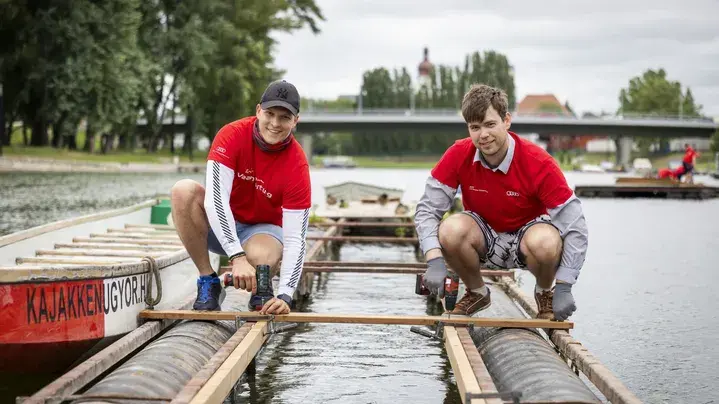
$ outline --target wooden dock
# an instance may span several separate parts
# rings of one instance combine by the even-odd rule
[[[482,274],[521,307],[532,318],[506,318],[443,316],[414,316],[292,312],[286,315],[263,316],[253,312],[228,311],[218,312],[204,312],[188,310],[195,296],[172,310],[143,310],[139,316],[147,322],[31,396],[18,398],[17,403],[53,403],[71,399],[124,400],[179,403],[222,403],[234,390],[240,379],[270,336],[286,324],[316,322],[347,324],[378,324],[434,326],[437,339],[442,341],[450,361],[462,402],[497,404],[507,402],[522,402],[517,392],[500,391],[473,341],[470,331],[474,328],[492,328],[502,330],[544,330],[551,338],[544,340],[569,367],[581,373],[612,403],[640,403],[638,399],[613,373],[567,332],[576,326],[573,322],[537,320],[535,302],[522,293],[514,279],[514,272],[485,269]],[[166,330],[178,324],[179,320],[197,320],[208,321],[231,320],[237,325],[234,333],[194,375],[181,383],[182,387],[173,393],[163,395],[82,393],[101,376],[125,361],[138,349],[150,343]],[[419,274],[427,267],[422,263],[362,262],[339,262],[322,259],[331,243],[386,242],[418,243],[416,238],[386,237],[365,238],[341,235],[340,227],[352,227],[347,218],[356,217],[373,224],[389,217],[356,214],[348,211],[338,217],[336,222],[327,220],[320,226],[327,230],[320,236],[312,236],[297,297],[311,293],[313,278],[329,272],[348,273]],[[167,243],[172,241],[158,238],[144,240],[149,245],[155,242]],[[171,230],[167,228],[156,227],[156,230]],[[413,287],[414,282],[408,282],[408,287]]]
[[[700,183],[695,184],[681,183],[668,179],[643,178],[639,177],[618,177],[614,185],[579,185],[575,187],[575,194],[579,197],[618,198],[653,198],[676,199],[697,199],[701,200],[719,197],[719,187],[706,186]]]

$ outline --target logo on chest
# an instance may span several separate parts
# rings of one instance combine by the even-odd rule
[[[507,191],[506,194],[507,196],[512,197],[518,197],[522,196],[517,192],[513,191]]]
[[[237,177],[242,180],[254,182],[254,187],[269,199],[271,199],[273,194],[267,190],[264,186],[264,181],[254,175],[254,169],[248,169],[243,173],[237,173]]]

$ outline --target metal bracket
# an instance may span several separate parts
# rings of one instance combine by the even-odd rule
[[[272,314],[265,316],[237,316],[235,319],[235,324],[238,329],[247,322],[268,321],[268,329],[267,334],[276,334],[290,330],[295,328],[299,326],[299,323],[289,323],[282,325],[277,325],[275,320],[275,316]]]
[[[415,326],[410,327],[410,331],[428,338],[437,340],[442,341],[443,339],[443,332],[444,324],[442,321],[438,321],[435,327],[434,333],[423,327]]]
[[[496,392],[478,393],[466,392],[464,403],[470,403],[472,399],[498,398],[508,402],[510,399],[513,404],[520,404],[521,392],[516,392],[513,391],[509,392]]]

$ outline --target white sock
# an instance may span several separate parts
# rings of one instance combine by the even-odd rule
[[[475,294],[478,294],[482,296],[486,296],[488,293],[488,289],[486,285],[483,285],[483,286],[479,288],[471,289],[471,292]]]
[[[539,285],[535,285],[535,293],[540,293],[544,292],[551,291],[551,287],[546,289],[545,288],[541,288]]]

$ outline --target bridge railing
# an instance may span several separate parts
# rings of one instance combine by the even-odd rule
[[[301,110],[300,115],[308,116],[337,115],[357,115],[380,116],[452,116],[454,115],[461,116],[461,111],[454,109],[421,109],[399,108],[391,108],[377,109],[373,108],[355,109],[326,109],[310,108]],[[582,120],[635,120],[639,119],[652,120],[682,121],[695,122],[714,122],[714,119],[707,117],[695,117],[675,115],[662,115],[629,113],[623,114],[598,116],[596,117],[578,117],[571,115],[562,115],[551,113],[520,113],[513,111],[511,113],[513,117],[559,118]]]

